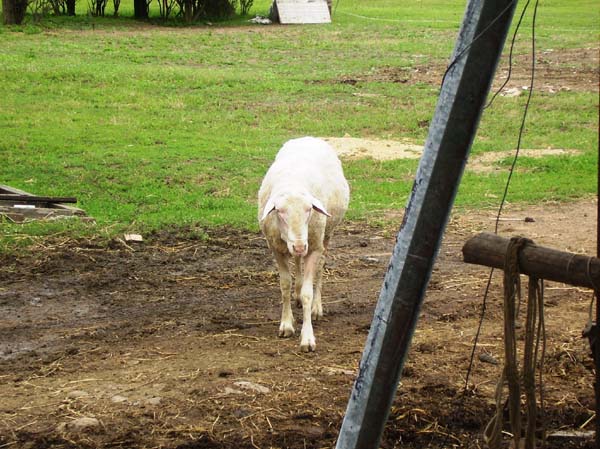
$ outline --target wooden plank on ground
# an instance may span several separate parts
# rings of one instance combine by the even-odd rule
[[[0,185],[0,218],[5,217],[11,221],[21,223],[29,220],[42,219],[50,219],[58,217],[72,216],[76,216],[87,220],[86,212],[79,208],[55,202],[57,200],[65,200],[65,202],[72,202],[77,200],[75,198],[67,197],[42,197],[34,195],[28,192],[5,185]],[[14,200],[18,197],[18,201]]]
[[[0,224],[3,218],[6,218],[10,221],[16,223],[23,223],[32,220],[47,220],[68,217],[77,217],[81,220],[86,221],[93,221],[92,218],[85,216],[85,212],[83,210],[74,208],[67,209],[57,208],[33,207],[10,207],[0,206]]]
[[[280,24],[306,24],[331,23],[331,18],[328,5],[326,0],[276,0],[275,4],[279,17]]]
[[[15,194],[6,194],[0,193],[0,201],[6,201],[16,203],[22,202],[29,203],[77,203],[77,199],[74,197],[59,197],[39,196],[35,195]]]

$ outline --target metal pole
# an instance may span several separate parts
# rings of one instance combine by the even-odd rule
[[[337,443],[336,449],[374,449],[378,447],[400,377],[401,371],[414,331],[425,292],[459,183],[516,6],[516,0],[469,0],[450,66],[446,74],[404,217],[384,280],[365,347]]]

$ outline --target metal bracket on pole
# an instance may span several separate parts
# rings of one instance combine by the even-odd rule
[[[404,217],[384,280],[365,347],[337,443],[336,449],[373,449],[378,447],[400,377],[401,372],[414,331],[425,292],[460,180],[515,9],[517,0],[469,0],[450,66],[446,74]]]

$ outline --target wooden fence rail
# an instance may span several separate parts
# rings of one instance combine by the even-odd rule
[[[521,251],[519,259],[520,272],[527,275],[531,275],[544,279],[594,289],[600,288],[600,259],[594,257],[565,252],[540,246],[533,243],[524,247]],[[482,265],[495,268],[503,268],[507,248],[510,240],[491,233],[481,233],[467,241],[462,249],[464,261],[468,263]]]

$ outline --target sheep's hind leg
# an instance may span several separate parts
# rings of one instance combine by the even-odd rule
[[[289,337],[293,336],[295,332],[293,324],[294,324],[294,320],[291,305],[291,273],[290,275],[288,256],[276,253],[275,256],[278,267],[282,300],[282,307],[281,320],[278,335],[281,337]]]
[[[317,268],[315,278],[315,282],[314,295],[312,303],[311,311],[312,319],[317,320],[323,317],[323,310],[321,298],[322,290],[322,277],[325,261],[325,252],[319,259],[317,263]]]

